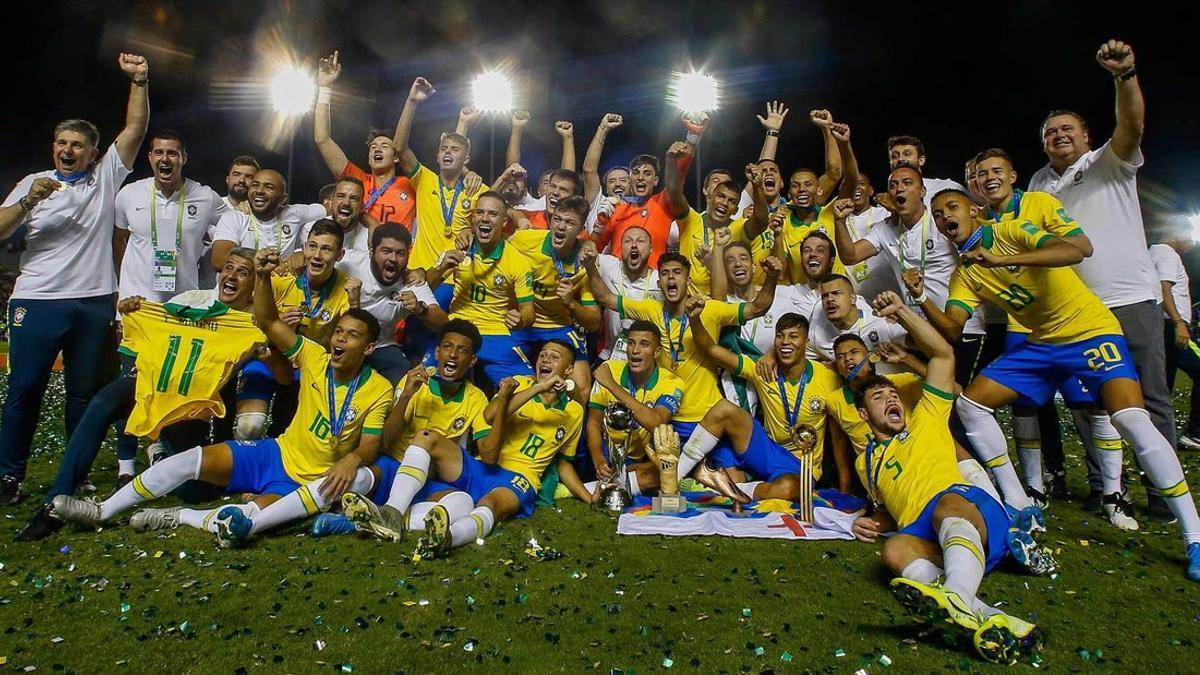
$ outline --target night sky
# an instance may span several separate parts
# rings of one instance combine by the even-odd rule
[[[336,47],[344,65],[333,109],[334,136],[353,161],[364,161],[363,135],[371,124],[392,129],[413,78],[423,74],[440,92],[419,111],[413,143],[419,157],[431,155],[439,131],[453,127],[458,107],[469,102],[469,81],[477,71],[505,60],[518,76],[517,105],[531,109],[535,120],[526,134],[523,163],[534,173],[558,162],[559,145],[551,127],[556,118],[574,121],[579,163],[602,113],[621,112],[627,123],[609,139],[604,166],[621,163],[640,151],[660,154],[683,132],[664,97],[669,71],[701,66],[722,80],[724,99],[702,147],[703,168],[742,166],[756,157],[763,137],[754,115],[775,97],[791,106],[778,156],[786,170],[822,162],[820,135],[807,121],[808,109],[824,107],[850,126],[861,165],[880,181],[885,168],[885,140],[890,134],[913,133],[926,141],[929,176],[961,178],[964,160],[984,147],[1003,146],[1016,158],[1021,184],[1044,163],[1038,127],[1050,108],[1074,108],[1089,120],[1096,145],[1110,137],[1113,124],[1113,84],[1093,58],[1101,41],[1114,36],[1132,43],[1148,105],[1142,200],[1152,223],[1163,212],[1200,212],[1200,171],[1195,52],[1188,49],[1200,10],[1142,2],[1108,10],[1108,3],[974,3],[997,13],[981,17],[970,4],[745,2],[386,2],[378,0],[311,2],[66,2],[53,0],[8,8],[11,46],[7,132],[0,140],[0,178],[9,190],[23,174],[51,167],[48,144],[54,121],[79,115],[97,123],[107,145],[121,126],[127,86],[115,63],[118,50],[143,51],[151,60],[151,129],[176,128],[188,138],[191,152],[186,174],[223,192],[227,160],[244,151],[281,170],[286,166],[287,136],[269,133],[274,116],[265,93],[266,74],[286,45],[309,67]],[[301,121],[296,142],[292,200],[310,202],[329,176],[311,139],[311,116]],[[489,125],[485,122],[472,131],[474,166],[489,178]],[[506,118],[495,123],[496,168],[501,169],[509,127]],[[142,158],[134,177],[150,173]]]

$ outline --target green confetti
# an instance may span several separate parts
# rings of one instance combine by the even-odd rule
[[[794,657],[792,653],[788,651],[784,651],[780,658],[781,661],[791,663]]]
[[[751,608],[747,607],[742,609],[742,616],[745,617],[749,617],[753,614]]]
[[[834,654],[836,658],[841,658],[845,657],[846,653],[841,647],[835,649]]]
[[[662,661],[662,666],[665,668],[670,668],[673,666],[674,662],[671,658],[664,657]]]

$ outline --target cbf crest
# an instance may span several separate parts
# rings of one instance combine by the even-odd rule
[[[460,417],[453,419],[452,427],[457,431],[461,431],[465,427],[466,421],[465,417]]]
[[[194,218],[198,214],[198,209],[197,205],[193,204],[188,204],[186,208],[187,210],[187,215]]]
[[[561,426],[556,429],[555,436],[555,442],[561,442],[565,437],[566,431],[564,427]]]
[[[506,282],[505,277],[501,274],[496,274],[493,278],[493,283],[494,287],[498,289],[503,288]]]

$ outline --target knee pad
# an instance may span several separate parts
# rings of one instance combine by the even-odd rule
[[[267,424],[267,413],[261,412],[247,412],[236,415],[234,427],[234,436],[236,440],[256,440],[264,437]]]

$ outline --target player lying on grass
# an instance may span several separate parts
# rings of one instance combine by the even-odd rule
[[[1041,632],[1036,626],[984,604],[976,595],[983,576],[1007,555],[1006,534],[1011,524],[1005,506],[982,489],[966,483],[959,472],[948,424],[954,398],[954,350],[932,326],[909,309],[895,292],[882,292],[874,303],[878,313],[900,323],[929,358],[923,392],[909,413],[893,381],[876,376],[863,383],[855,404],[871,435],[855,466],[874,506],[873,511],[855,520],[854,531],[861,541],[876,541],[882,534],[900,529],[884,543],[883,563],[895,577],[890,584],[905,609],[920,621],[944,623],[971,636],[978,653],[989,662],[1014,663],[1021,657],[1041,648]]]
[[[352,492],[343,497],[343,511],[361,528],[383,539],[399,541],[410,526],[415,524],[409,508],[423,496],[439,504],[424,511],[425,536],[418,542],[418,553],[424,557],[444,555],[449,549],[487,536],[497,520],[533,515],[542,473],[557,456],[560,481],[577,497],[589,503],[591,499],[571,464],[583,424],[583,407],[569,396],[566,383],[574,365],[575,346],[553,339],[543,346],[535,362],[535,376],[506,377],[484,414],[484,429],[476,430],[479,458],[471,455],[457,443],[427,429],[418,431],[404,453],[391,485],[380,485],[388,494],[387,503],[380,507],[364,494]],[[460,496],[445,496],[464,492],[469,495],[471,510]]]
[[[271,277],[280,257],[272,248],[256,253],[255,317],[266,336],[299,368],[301,387],[297,415],[280,438],[232,442],[190,449],[158,462],[99,504],[60,494],[51,502],[52,515],[62,520],[95,527],[141,503],[167,494],[188,480],[200,480],[225,488],[229,494],[250,493],[259,495],[248,503],[203,510],[173,508],[145,510],[134,515],[130,524],[137,530],[154,530],[187,525],[216,533],[218,545],[231,545],[251,535],[322,511],[350,487],[366,492],[373,480],[367,466],[377,459],[383,425],[392,402],[392,389],[387,380],[363,364],[380,332],[377,320],[365,310],[354,308],[342,313],[333,330],[328,353],[318,344],[300,336],[280,318],[271,289]]]

